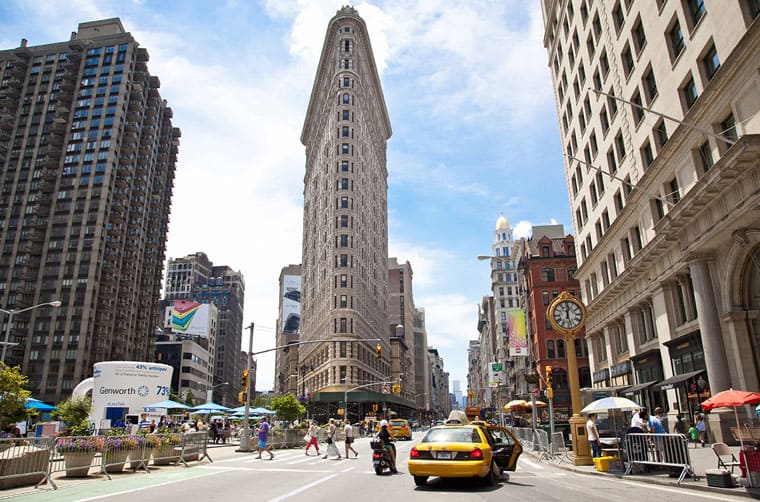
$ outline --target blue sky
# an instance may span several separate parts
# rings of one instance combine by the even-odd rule
[[[393,129],[388,146],[389,196],[389,254],[413,265],[415,305],[426,309],[429,344],[438,348],[447,370],[466,387],[468,340],[476,338],[477,303],[489,290],[489,266],[475,257],[490,253],[495,221],[502,212],[521,236],[527,236],[531,225],[561,223],[572,233],[556,117],[538,2],[519,0],[392,0],[353,3],[367,23]],[[149,71],[161,79],[161,93],[174,111],[174,123],[182,132],[167,251],[169,258],[204,250],[214,262],[241,270],[246,280],[245,324],[255,321],[254,351],[273,347],[279,272],[284,265],[301,262],[304,149],[299,139],[327,23],[343,3],[318,0],[245,1],[178,1],[6,0],[0,3],[0,49],[17,47],[24,37],[31,46],[66,40],[81,22],[119,16],[124,26],[150,54]],[[260,358],[257,389],[272,388],[274,363],[272,355]]]

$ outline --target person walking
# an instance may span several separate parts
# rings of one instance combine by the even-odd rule
[[[589,414],[587,422],[586,421],[587,436],[592,452],[592,457],[601,457],[602,453],[599,434],[595,422],[596,414]]]
[[[262,459],[262,452],[265,451],[269,454],[269,459],[272,460],[274,456],[270,448],[267,444],[267,440],[269,431],[269,425],[267,422],[267,418],[263,417],[261,422],[256,430],[258,437],[258,455],[257,459]]]
[[[696,428],[698,432],[698,439],[701,443],[702,447],[707,447],[706,438],[706,425],[704,419],[704,415],[698,414],[696,417]]]
[[[334,418],[330,418],[327,431],[327,447],[326,454],[322,457],[327,460],[328,456],[337,456],[337,459],[343,459],[339,452],[335,443],[337,429]]]
[[[353,452],[355,456],[354,458],[358,458],[358,452],[351,446],[354,441],[354,435],[353,428],[349,421],[347,418],[344,422],[345,449],[345,457],[349,459],[349,450]]]
[[[654,415],[649,417],[648,422],[648,426],[651,433],[658,434],[667,434],[662,422],[664,410],[659,406],[654,409]],[[657,462],[662,462],[664,457],[665,449],[662,438],[654,438],[654,444]]]
[[[307,434],[309,438],[305,448],[305,455],[309,456],[309,450],[312,445],[315,449],[318,457],[320,455],[318,443],[319,428],[316,421],[312,421],[309,427]]]

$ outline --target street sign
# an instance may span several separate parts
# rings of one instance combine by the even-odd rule
[[[503,383],[503,363],[499,362],[492,362],[489,364],[488,385],[491,389],[499,386]]]
[[[383,385],[382,388],[382,393],[385,394],[390,394],[390,387],[387,385]]]

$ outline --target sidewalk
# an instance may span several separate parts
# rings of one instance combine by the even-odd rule
[[[559,457],[547,462],[560,468],[578,473],[621,478],[641,482],[699,490],[714,493],[750,497],[754,497],[745,487],[741,486],[730,488],[711,487],[707,485],[705,470],[714,469],[718,466],[717,457],[710,447],[689,447],[691,464],[698,479],[686,477],[679,485],[676,477],[671,477],[665,472],[660,472],[636,474],[632,474],[625,476],[620,472],[598,472],[594,466],[575,466],[566,458]],[[530,450],[526,448],[524,452],[536,458],[540,456],[539,452]],[[739,459],[739,447],[729,447],[734,455]],[[760,487],[755,493],[755,498],[760,498]],[[740,475],[741,470],[737,467],[733,472]]]

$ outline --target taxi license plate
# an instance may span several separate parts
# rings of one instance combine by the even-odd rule
[[[448,460],[452,458],[451,456],[451,452],[445,451],[439,451],[436,458],[439,459],[444,460]]]

